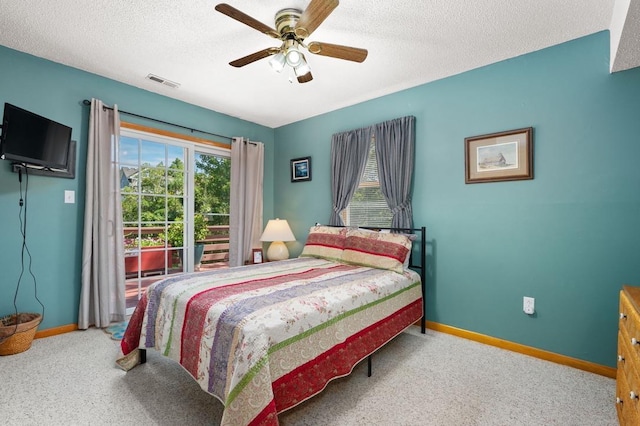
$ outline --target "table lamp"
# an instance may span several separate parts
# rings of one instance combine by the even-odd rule
[[[277,219],[269,220],[259,241],[267,242],[271,242],[266,254],[268,261],[274,261],[288,259],[289,255],[287,247],[283,242],[296,240],[286,220]]]

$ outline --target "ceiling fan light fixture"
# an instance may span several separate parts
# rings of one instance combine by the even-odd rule
[[[269,60],[269,63],[273,70],[274,70],[279,73],[284,69],[286,63],[286,59],[284,53],[280,52],[275,55]]]
[[[287,52],[286,57],[286,61],[288,65],[292,67],[296,67],[301,64],[302,60],[302,58],[301,54],[298,50],[292,49]]]
[[[301,53],[301,62],[298,66],[294,67],[294,70],[296,77],[300,77],[310,73],[311,70],[303,55]]]
[[[284,54],[286,60],[286,64],[293,68],[301,64],[302,58],[302,54],[299,49],[299,43],[294,39],[290,38],[285,41],[282,50]]]
[[[264,49],[230,62],[229,65],[238,68],[268,57],[270,65],[275,71],[281,72],[288,67],[293,69],[294,73],[288,72],[290,76],[295,73],[299,83],[305,83],[313,80],[309,66],[300,47],[312,54],[356,62],[362,62],[366,59],[368,52],[364,49],[328,43],[313,42],[306,44],[305,40],[318,28],[339,4],[339,0],[309,0],[307,7],[303,10],[295,8],[282,9],[276,13],[275,18],[276,30],[239,10],[225,3],[216,5],[215,10],[241,23],[282,42],[281,47],[271,47]]]

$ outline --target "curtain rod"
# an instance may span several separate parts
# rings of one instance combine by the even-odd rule
[[[232,141],[234,138],[227,136],[213,133],[196,129],[165,121],[145,116],[125,111],[119,109],[118,112],[124,114],[157,122],[184,129],[188,130],[192,132],[197,132],[214,136],[228,139]],[[91,101],[86,99],[82,101],[84,105],[91,105]],[[114,108],[103,105],[103,108],[112,110]]]

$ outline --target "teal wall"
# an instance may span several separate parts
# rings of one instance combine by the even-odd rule
[[[117,102],[119,109],[206,131],[229,136],[242,136],[265,143],[265,161],[264,216],[269,218],[273,211],[273,186],[274,130],[123,84],[85,72],[28,55],[0,46],[0,108],[8,102],[73,127],[72,138],[78,141],[76,178],[74,180],[33,176],[29,177],[27,232],[27,245],[33,257],[32,269],[37,279],[37,294],[46,306],[45,317],[41,329],[76,323],[81,282],[81,267],[87,135],[89,107],[81,105],[84,99],[98,98],[110,106]],[[17,174],[10,173],[10,162],[0,160],[0,317],[13,312],[13,299],[20,272],[21,240],[19,218],[19,187]],[[23,276],[18,302],[19,311],[40,310],[34,299],[33,279],[26,272]],[[169,127],[123,115],[123,120],[179,132],[177,128]],[[76,190],[76,204],[64,204],[64,190]]]
[[[603,365],[615,366],[618,293],[623,283],[640,285],[640,166],[640,69],[609,74],[609,32],[600,33],[285,126],[275,130],[275,214],[290,221],[298,242],[290,246],[293,255],[299,254],[310,225],[317,221],[327,223],[330,213],[330,142],[331,134],[407,115],[416,115],[416,157],[413,207],[415,224],[427,226],[432,259],[427,292],[427,319]],[[466,185],[464,181],[464,137],[533,126],[535,180]],[[312,156],[313,181],[291,183],[288,170],[289,158]],[[522,296],[535,297],[537,313],[531,318],[522,312]]]
[[[604,365],[615,366],[618,291],[623,283],[640,285],[639,263],[640,171],[636,164],[639,157],[640,68],[609,75],[609,32],[604,32],[282,127],[270,129],[1,47],[0,59],[0,105],[7,101],[73,127],[73,138],[79,141],[77,177],[73,180],[32,176],[29,180],[28,244],[33,257],[33,269],[38,281],[38,294],[47,307],[43,328],[76,323],[80,288],[81,253],[88,109],[80,102],[94,97],[125,110],[225,135],[238,135],[265,142],[265,220],[275,216],[288,219],[299,241],[289,244],[292,255],[300,253],[310,224],[328,221],[330,209],[329,160],[331,134],[410,114],[416,116],[416,161],[413,198],[415,224],[428,226],[431,259],[427,298],[427,319]],[[530,126],[534,127],[534,180],[464,185],[464,137]],[[9,163],[0,161],[0,316],[13,311],[13,296],[20,271],[19,192],[17,176],[9,171]],[[290,183],[289,159],[311,155],[313,181]],[[36,309],[31,278],[25,273],[18,303],[21,311]],[[522,313],[522,296],[535,296],[537,312],[532,318]],[[63,192],[68,189],[76,191],[77,204],[63,204]],[[127,117],[128,121],[157,126]]]

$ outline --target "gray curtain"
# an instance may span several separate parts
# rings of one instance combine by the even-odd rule
[[[86,168],[86,182],[81,290],[78,323],[79,329],[86,329],[91,325],[101,328],[107,326],[113,321],[124,321],[126,312],[125,291],[124,243],[119,177],[117,163],[120,122],[117,108],[114,104],[113,110],[105,109],[101,101],[92,98],[89,127]]]
[[[233,138],[231,150],[231,171],[230,234],[229,266],[242,266],[245,261],[250,259],[252,249],[261,247],[260,237],[262,232],[263,216],[263,182],[264,144],[257,142],[250,142],[242,138]]]
[[[412,217],[412,210],[410,193],[414,160],[415,128],[415,117],[409,116],[375,124],[374,129],[378,173],[381,191],[393,215],[391,227],[412,228],[413,224]]]
[[[344,226],[340,213],[346,208],[358,187],[360,178],[364,170],[366,164],[371,136],[371,128],[363,128],[335,134],[333,134],[331,144],[331,179],[332,201],[332,210],[329,222],[330,225]]]

